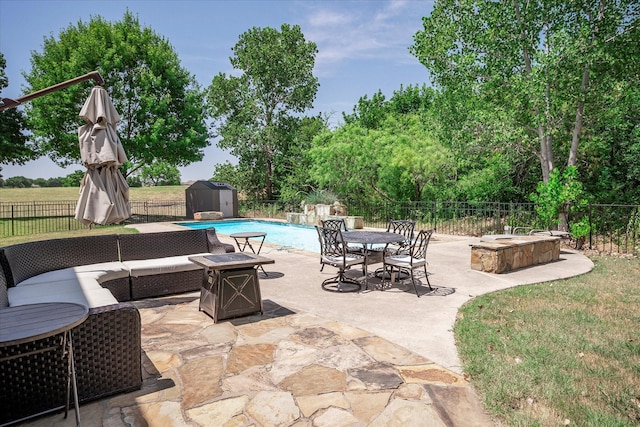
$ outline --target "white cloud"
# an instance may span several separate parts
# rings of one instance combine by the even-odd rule
[[[391,0],[383,10],[376,14],[375,19],[377,21],[384,21],[388,19],[401,13],[403,9],[407,7],[409,2],[406,0]]]
[[[393,0],[385,2],[379,1],[319,2],[308,8],[304,19],[303,31],[307,40],[313,41],[317,44],[319,52],[316,58],[316,72],[320,75],[329,75],[337,73],[342,62],[346,60],[371,59],[394,62],[399,64],[408,62],[408,47],[412,44],[415,32],[421,29],[421,19],[428,14],[433,2],[424,0],[415,1],[403,0]]]
[[[319,10],[311,15],[308,19],[309,23],[313,27],[326,27],[343,25],[351,23],[351,17],[346,14],[328,10],[324,10]]]

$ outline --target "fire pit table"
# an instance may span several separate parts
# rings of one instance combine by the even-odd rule
[[[214,255],[195,256],[189,257],[189,261],[202,266],[206,269],[208,277],[206,285],[202,287],[201,292],[199,308],[213,318],[215,324],[220,320],[233,318],[258,312],[262,313],[262,305],[260,288],[256,268],[264,264],[273,264],[274,260],[257,255],[240,252]]]

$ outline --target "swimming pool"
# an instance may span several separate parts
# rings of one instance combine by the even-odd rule
[[[218,234],[228,235],[240,232],[266,232],[265,242],[281,246],[281,249],[291,248],[295,248],[318,253],[320,249],[317,232],[314,227],[286,223],[256,220],[225,220],[223,221],[185,222],[176,224],[189,228],[198,229],[214,227]]]

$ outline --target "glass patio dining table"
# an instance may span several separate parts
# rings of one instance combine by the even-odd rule
[[[399,243],[404,241],[406,239],[403,235],[395,233],[383,231],[366,231],[350,231],[342,232],[343,240],[347,243],[358,244],[362,245],[363,253],[365,258],[365,262],[363,266],[363,273],[366,278],[368,274],[367,265],[383,261],[381,257],[372,257],[372,255],[380,253],[383,257],[383,251],[373,251],[373,245],[386,245],[392,243]]]

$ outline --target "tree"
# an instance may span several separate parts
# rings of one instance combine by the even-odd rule
[[[327,117],[315,116],[292,120],[292,126],[288,134],[289,141],[285,148],[278,158],[274,172],[275,181],[278,182],[280,199],[287,202],[299,203],[317,188],[317,183],[309,173],[312,166],[312,159],[309,152],[313,145],[314,137],[328,128]]]
[[[561,174],[559,169],[554,169],[551,174],[547,183],[538,183],[537,193],[531,193],[531,200],[536,203],[536,211],[541,222],[544,228],[558,228],[565,231],[568,231],[568,218],[569,214],[577,211],[585,206],[587,202],[583,195],[583,188],[581,183],[577,179],[577,168],[574,166],[568,166]]]
[[[352,114],[347,114],[343,113],[343,119],[346,124],[353,123],[357,123],[365,128],[372,129],[380,128],[389,114],[396,115],[402,115],[414,113],[424,113],[430,110],[435,99],[436,93],[433,89],[424,85],[420,86],[422,87],[410,85],[405,88],[402,84],[399,90],[394,91],[393,96],[387,101],[385,97],[380,90],[369,99],[367,95],[360,97],[357,104],[354,108]]]
[[[275,195],[274,172],[278,167],[278,162],[292,140],[289,133],[293,115],[302,113],[312,107],[318,87],[318,79],[312,75],[317,48],[315,43],[306,41],[299,26],[283,24],[279,31],[270,27],[262,28],[255,27],[241,35],[233,50],[234,54],[230,59],[231,65],[241,73],[238,77],[221,73],[214,77],[208,91],[208,104],[215,122],[214,127],[222,138],[218,144],[222,148],[229,149],[238,159],[237,168],[243,176],[252,180],[244,183],[243,187],[255,196],[270,199]]]
[[[4,180],[4,187],[13,188],[28,188],[32,186],[33,181],[30,179],[23,176],[14,176]]]
[[[146,165],[141,169],[140,176],[143,183],[150,186],[173,185],[180,185],[180,173],[178,169],[164,162],[155,162],[150,165]]]
[[[388,112],[388,108],[386,106],[385,97],[380,89],[370,99],[365,95],[359,98],[357,105],[353,108],[353,113],[349,115],[343,113],[343,119],[346,124],[352,124],[356,123],[368,129],[375,129],[380,127]]]
[[[208,181],[219,182],[224,182],[229,184],[236,188],[239,192],[243,190],[242,185],[243,180],[236,166],[227,161],[223,164],[216,165],[214,172],[211,179]]]
[[[143,166],[158,161],[180,166],[203,159],[203,148],[207,146],[206,111],[204,96],[192,75],[182,67],[176,53],[169,42],[149,28],[142,28],[138,20],[130,12],[126,12],[121,22],[110,23],[98,16],[92,17],[89,23],[79,22],[64,29],[56,40],[53,36],[45,38],[42,53],[33,52],[31,59],[32,69],[25,76],[29,86],[29,92],[50,86],[97,69],[105,80],[105,87],[122,119],[117,131],[129,159],[124,175],[133,173]],[[32,100],[27,106],[29,123],[34,133],[39,150],[46,153],[61,166],[77,163],[80,158],[76,128],[83,123],[77,115],[89,94],[90,84],[84,83],[69,87],[51,95]]]
[[[324,131],[314,139],[314,145],[310,152],[313,162],[310,172],[311,176],[322,188],[326,188],[344,197],[358,198],[362,201],[381,200],[421,200],[434,199],[442,196],[455,172],[455,163],[451,152],[432,137],[421,117],[416,114],[396,115],[388,114],[378,129],[367,129],[356,123],[347,124],[334,131]]]
[[[77,170],[67,175],[61,179],[63,187],[79,187],[81,182],[85,175],[85,171],[81,170]]]
[[[429,70],[436,84],[446,92],[462,120],[450,121],[448,125],[466,129],[466,142],[481,141],[509,145],[513,150],[532,153],[538,158],[543,182],[547,182],[559,159],[563,158],[567,166],[581,165],[581,143],[589,133],[585,126],[613,105],[601,101],[612,99],[605,93],[619,82],[637,75],[640,34],[638,18],[639,9],[636,0],[577,2],[559,2],[555,0],[486,2],[444,0],[437,2],[430,16],[423,18],[424,29],[416,34],[410,50]]]
[[[26,120],[22,111],[16,108],[11,108],[0,111],[0,164],[6,164],[10,163],[17,164],[23,164],[27,161],[37,157],[32,145],[28,141],[26,134]],[[6,62],[4,56],[0,51],[0,91],[8,86],[8,79],[5,74]]]
[[[142,187],[142,181],[140,175],[141,174],[132,174],[134,175],[129,175],[126,179],[127,184],[130,188],[139,187],[137,188]]]

